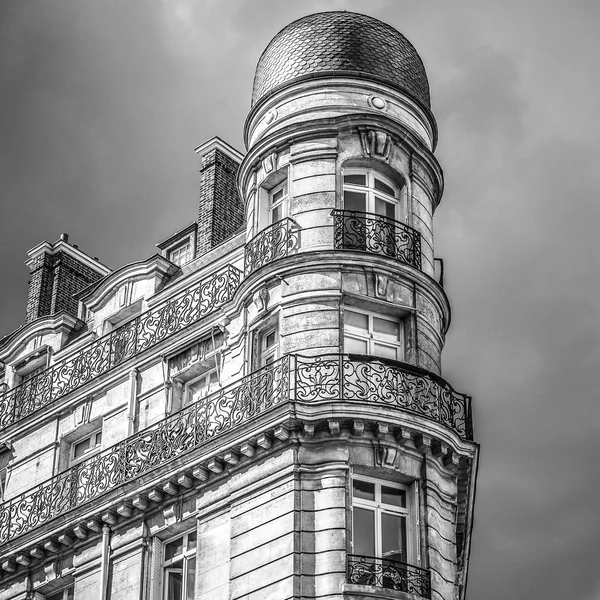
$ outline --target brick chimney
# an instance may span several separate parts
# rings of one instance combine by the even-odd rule
[[[25,262],[31,271],[26,312],[26,323],[30,322],[41,317],[55,314],[64,311],[76,316],[78,315],[78,301],[74,298],[75,294],[95,281],[108,274],[110,270],[96,259],[90,257],[81,251],[74,245],[69,244],[67,234],[62,234],[59,240],[52,244],[45,241],[39,244],[28,252],[29,259]]]
[[[244,207],[237,190],[237,171],[244,156],[219,138],[216,137],[195,149],[201,159],[201,173],[196,251],[196,257],[201,256],[235,234],[245,222]]]

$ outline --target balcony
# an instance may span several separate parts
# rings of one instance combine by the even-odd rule
[[[0,400],[0,428],[6,427],[32,414],[99,376],[106,373],[135,355],[150,348],[212,312],[232,299],[241,279],[241,271],[229,265],[222,270],[211,275],[160,305],[128,322],[104,336],[83,347],[75,356],[58,362],[29,380],[7,391]]]
[[[245,245],[245,258],[244,273],[246,277],[263,266],[273,261],[287,256],[296,252],[300,245],[300,231],[296,223],[291,218],[284,218],[261,231]]]
[[[418,595],[427,599],[431,598],[431,583],[429,570],[405,563],[379,558],[355,555],[347,555],[347,580],[349,584],[370,586],[374,586]]]
[[[362,251],[390,257],[421,270],[421,236],[419,232],[405,224],[384,216],[371,213],[336,209],[331,212],[334,219],[334,249]]]
[[[344,405],[348,403],[367,403],[416,414],[437,422],[454,431],[462,438],[471,439],[470,397],[455,392],[442,378],[402,363],[383,362],[373,358],[336,355],[313,358],[296,355],[286,355],[275,362],[227,386],[172,415],[64,471],[0,506],[0,544],[14,539],[111,491],[148,473],[155,471],[173,461],[240,427],[247,429],[252,421],[279,408],[291,418],[300,407],[320,403]]]

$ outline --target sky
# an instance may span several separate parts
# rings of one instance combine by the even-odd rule
[[[0,11],[0,336],[18,327],[24,320],[28,275],[25,252],[44,239],[53,242],[64,232],[83,250],[113,268],[154,254],[157,243],[195,219],[199,180],[196,147],[216,134],[243,152],[242,134],[257,60],[272,37],[291,20],[322,10],[350,10],[369,14],[393,25],[410,39],[422,57],[430,80],[432,106],[440,130],[436,155],[445,172],[445,193],[435,217],[436,255],[445,259],[447,291],[454,311],[443,359],[444,375],[458,390],[473,395],[475,438],[482,445],[467,600],[600,600],[600,530],[599,489],[600,407],[597,379],[600,363],[600,257],[598,253],[600,166],[599,40],[600,4],[597,0],[343,0],[294,2],[286,0],[3,0]]]

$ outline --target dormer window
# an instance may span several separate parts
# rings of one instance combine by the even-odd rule
[[[188,239],[187,241],[173,249],[169,251],[169,260],[174,263],[180,266],[184,265],[192,259],[191,241]]]

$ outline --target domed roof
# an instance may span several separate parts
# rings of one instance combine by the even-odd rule
[[[252,98],[252,106],[272,93],[299,80],[335,76],[366,78],[382,82],[409,94],[429,108],[430,104],[429,87],[425,70],[421,59],[410,42],[394,28],[374,18],[361,14],[342,11],[312,14],[293,22],[280,31],[269,44],[260,58],[256,70]]]

